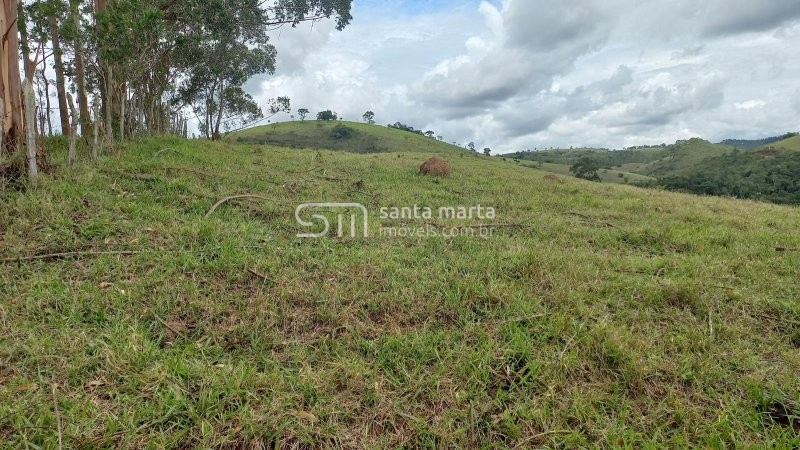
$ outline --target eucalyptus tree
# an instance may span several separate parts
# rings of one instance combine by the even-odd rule
[[[199,32],[190,39],[180,40],[181,50],[176,56],[183,76],[176,99],[184,104],[190,104],[197,115],[201,133],[213,140],[219,139],[223,123],[243,118],[260,119],[261,112],[256,102],[241,86],[252,76],[263,73],[274,74],[277,51],[269,42],[268,28],[263,25],[268,19],[267,11],[261,8],[259,0],[215,0],[199,2],[189,1],[192,7],[186,13],[182,20],[188,19]]]
[[[367,111],[363,114],[362,118],[366,123],[370,124],[374,124],[375,122],[374,117],[375,119],[375,113],[372,111]]]
[[[282,25],[296,25],[301,22],[335,18],[337,29],[342,29],[351,21],[350,9],[352,0],[276,0],[269,2],[262,0],[184,0],[180,1],[134,0],[110,2],[95,0],[97,7],[97,28],[94,41],[100,67],[107,67],[105,77],[112,87],[102,94],[107,105],[112,99],[112,92],[118,99],[115,112],[123,117],[126,103],[145,117],[145,128],[158,131],[160,124],[171,122],[164,115],[182,115],[181,110],[188,107],[196,114],[203,134],[212,139],[219,138],[223,130],[264,115],[257,103],[242,87],[253,75],[274,73],[277,52],[269,42],[269,33]]]

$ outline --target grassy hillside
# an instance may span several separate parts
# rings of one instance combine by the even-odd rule
[[[798,447],[800,348],[800,215],[797,208],[565,179],[564,183],[547,182],[544,172],[494,158],[453,155],[451,178],[421,178],[416,171],[428,153],[410,151],[369,155],[252,145],[159,139],[124,145],[119,155],[61,170],[24,195],[6,190],[0,194],[0,439],[9,447],[74,448],[246,448],[595,447]],[[306,201],[362,202],[370,211],[370,238],[299,239],[295,207]],[[496,220],[381,219],[380,207],[416,205],[436,207],[455,205],[495,207]],[[403,225],[455,236],[380,237],[380,227]],[[260,197],[227,201],[206,217],[215,202],[238,193]],[[491,237],[471,236],[480,224],[496,227]]]
[[[679,176],[692,172],[697,165],[710,158],[722,156],[733,150],[730,146],[719,144],[713,144],[704,140],[695,138],[675,143],[665,148],[663,158],[644,164],[623,164],[619,169],[653,177]]]
[[[264,144],[296,148],[340,150],[359,153],[409,152],[442,153],[447,154],[467,152],[464,149],[414,133],[378,125],[341,121],[313,121],[309,120],[278,123],[271,125],[256,127],[231,134],[226,139],[231,142],[251,144]],[[346,136],[336,133],[336,126],[346,127],[352,131]]]
[[[760,150],[776,149],[794,152],[800,152],[800,135],[797,135],[765,146],[764,146],[759,149]]]

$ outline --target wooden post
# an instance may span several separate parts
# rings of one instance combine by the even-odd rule
[[[68,92],[66,93],[68,105],[72,115],[72,119],[71,128],[68,136],[69,140],[68,156],[67,161],[67,166],[73,166],[77,159],[76,150],[76,146],[78,119],[78,114],[75,108],[73,99],[71,94]]]
[[[36,158],[36,141],[35,118],[35,99],[33,87],[30,82],[26,79],[23,83],[25,118],[26,140],[26,148],[28,168],[28,175],[31,182],[35,183],[38,174],[38,170]]]

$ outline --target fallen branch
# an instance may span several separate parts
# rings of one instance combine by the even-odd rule
[[[0,263],[7,263],[40,260],[64,259],[73,257],[88,256],[115,255],[119,255],[126,256],[144,253],[140,251],[77,251],[73,252],[67,252],[38,255],[28,256],[21,256],[17,257],[0,259]]]
[[[574,340],[578,333],[576,333],[570,337],[565,344],[564,348],[563,348],[558,357],[559,361],[562,360],[564,356],[571,346]]]
[[[265,281],[275,284],[275,282],[265,275],[258,272],[252,269],[248,269],[247,271],[252,275]]]
[[[303,174],[313,172],[321,169],[323,168],[318,166],[311,169],[302,171],[290,171],[287,173],[296,174]]]
[[[617,229],[618,227],[608,222],[601,221],[593,217],[580,213],[572,211],[571,211],[567,214],[571,215],[576,216],[595,223],[606,226],[606,227],[613,228]]]
[[[757,313],[753,316],[772,322],[782,322],[796,325],[800,325],[800,321],[794,320],[790,318],[783,316],[775,316],[767,314],[761,313]]]
[[[58,405],[57,392],[57,386],[54,382],[51,386],[51,390],[53,399],[55,417],[56,415],[57,428],[58,446],[59,450],[63,449],[63,441],[62,420],[60,410]]]
[[[800,248],[784,247],[777,247],[776,246],[775,251],[780,252],[796,252],[800,251]]]
[[[154,312],[153,314],[154,318],[169,330],[175,334],[177,336],[184,337],[184,334],[177,330],[171,326],[164,320],[159,317],[158,314]]]
[[[515,449],[522,448],[526,448],[530,442],[536,441],[544,437],[554,434],[568,434],[573,432],[570,430],[555,430],[551,431],[545,432],[533,435],[523,440],[517,445],[514,447]]]
[[[223,198],[211,207],[205,216],[207,218],[218,208],[222,205],[232,200],[250,198],[265,200],[270,201],[272,200],[264,196],[251,194],[244,194],[242,195],[237,195]]]
[[[167,167],[163,167],[164,170],[183,171],[186,172],[191,173],[205,177],[210,177],[215,176],[208,173],[201,171],[193,169],[182,167],[176,167],[171,166]]]
[[[104,168],[100,171],[109,174],[121,175],[121,176],[132,179],[142,181],[152,181],[157,180],[156,176],[150,174],[128,173],[118,170]]]
[[[165,152],[173,152],[178,154],[182,156],[186,156],[183,153],[173,148],[169,147],[162,149],[154,153],[153,158],[157,157],[161,154]]]

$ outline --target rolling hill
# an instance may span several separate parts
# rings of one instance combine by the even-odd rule
[[[622,150],[596,149],[563,149],[534,152],[521,152],[504,156],[533,161],[570,166],[583,157],[587,157],[597,161],[600,166],[609,170],[613,169],[619,172],[636,174],[648,178],[683,175],[689,172],[697,165],[705,159],[721,156],[734,149],[730,145],[714,144],[699,138],[687,139],[671,145],[633,148]]]
[[[357,153],[420,152],[442,154],[465,153],[466,149],[414,133],[387,127],[347,121],[308,121],[285,122],[251,128],[234,133],[226,137],[228,141],[247,144],[266,144],[296,148],[341,150]]]
[[[671,145],[633,148],[622,150],[590,149],[553,150],[537,152],[523,152],[505,156],[535,162],[533,166],[563,175],[571,175],[569,168],[581,158],[588,157],[597,162],[602,169],[598,173],[603,182],[644,185],[705,195],[730,196],[786,204],[800,204],[800,136],[791,136],[764,146],[743,150],[726,144],[714,144],[699,138],[679,141]]]
[[[500,159],[450,152],[451,177],[431,178],[417,175],[426,152],[363,154],[224,142],[154,138],[119,145],[119,154],[61,169],[25,193],[0,189],[0,438],[9,447],[70,448],[428,448],[759,447],[798,447],[800,344],[800,215],[797,208],[564,178],[561,183],[546,178],[547,172]],[[298,238],[297,206],[309,202],[361,203],[368,211],[368,237]],[[495,218],[386,218],[380,209],[415,205],[494,207]]]

